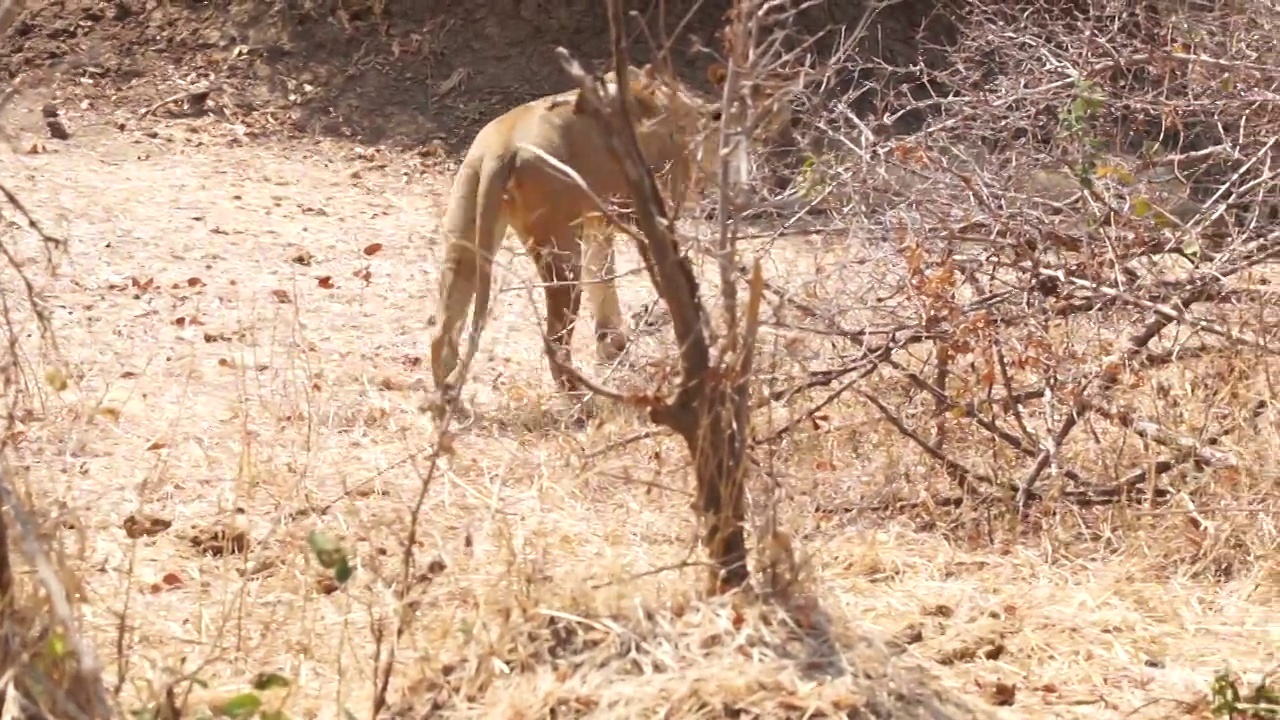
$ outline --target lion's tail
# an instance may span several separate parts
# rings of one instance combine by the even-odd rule
[[[491,291],[492,265],[503,239],[507,225],[503,215],[502,203],[517,157],[515,152],[507,152],[497,156],[485,157],[477,177],[475,216],[474,222],[476,246],[476,280],[473,313],[467,351],[462,367],[467,368],[478,350],[479,338],[483,324],[487,320]]]

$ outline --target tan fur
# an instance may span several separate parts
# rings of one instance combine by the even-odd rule
[[[440,281],[436,328],[431,343],[432,372],[436,388],[444,395],[458,384],[458,345],[466,310],[475,298],[467,357],[473,356],[487,315],[491,291],[492,262],[508,227],[514,229],[536,264],[544,287],[547,309],[546,334],[561,362],[570,363],[569,343],[580,305],[580,280],[584,281],[595,318],[598,351],[607,358],[616,357],[627,345],[612,272],[612,239],[603,223],[589,217],[598,210],[589,195],[536,154],[519,146],[531,145],[576,171],[599,198],[629,196],[623,172],[607,151],[603,130],[585,110],[576,90],[537,99],[508,111],[488,124],[477,135],[456,174],[444,222],[446,250]],[[674,84],[659,80],[652,66],[630,72],[631,116],[641,149],[652,169],[664,169],[669,189],[686,185],[692,172],[689,145],[707,111],[706,105]],[[564,392],[580,389],[552,357],[551,376]]]

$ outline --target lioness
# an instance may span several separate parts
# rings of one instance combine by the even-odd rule
[[[557,388],[569,392],[582,389],[560,366],[571,362],[569,343],[580,305],[579,275],[583,264],[579,234],[583,234],[587,252],[588,297],[595,313],[597,344],[604,355],[615,355],[626,346],[614,283],[602,274],[611,264],[611,239],[598,221],[580,222],[598,209],[587,192],[527,146],[535,148],[576,172],[597,197],[630,196],[623,172],[606,148],[603,129],[585,109],[583,98],[574,90],[530,101],[489,122],[476,136],[456,174],[443,224],[446,244],[431,351],[433,381],[442,401],[434,410],[442,413],[457,387],[458,343],[467,307],[474,301],[468,355],[473,357],[488,310],[491,290],[492,261],[509,226],[514,229],[536,264],[544,287],[547,310],[546,335],[550,340],[550,371]],[[671,79],[659,78],[651,64],[639,70],[629,69],[630,109],[641,151],[652,168],[666,168],[670,187],[687,185],[691,171],[690,142],[713,109]],[[616,92],[616,77],[605,76],[606,88]]]

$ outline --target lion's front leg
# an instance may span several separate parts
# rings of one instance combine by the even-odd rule
[[[598,357],[605,362],[612,363],[620,357],[627,347],[628,339],[623,328],[623,321],[615,278],[615,257],[611,233],[606,221],[597,214],[584,218],[580,228],[580,236],[583,247],[583,266],[582,279],[588,303],[594,316],[596,345]]]

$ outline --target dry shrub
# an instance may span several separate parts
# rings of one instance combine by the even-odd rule
[[[1274,453],[1275,296],[1269,286],[1280,244],[1276,137],[1280,136],[1280,19],[1263,1],[1216,8],[1102,1],[1072,4],[970,3],[946,70],[870,67],[882,76],[915,74],[920,81],[885,90],[879,112],[862,119],[845,112],[867,88],[857,88],[808,122],[804,165],[793,186],[801,197],[820,199],[841,222],[823,233],[826,257],[803,285],[783,289],[777,323],[795,338],[818,334],[834,347],[825,366],[794,379],[772,378],[770,396],[797,407],[767,439],[784,458],[833,431],[840,411],[873,410],[896,460],[874,508],[915,508],[933,521],[969,528],[981,515],[1018,534],[1053,532],[1082,554],[1138,544],[1177,567],[1229,578],[1269,556],[1280,541],[1276,481],[1263,459]],[[870,69],[837,57],[827,77]],[[913,112],[920,128],[904,136],[891,134]],[[959,511],[935,516],[940,504]]]

